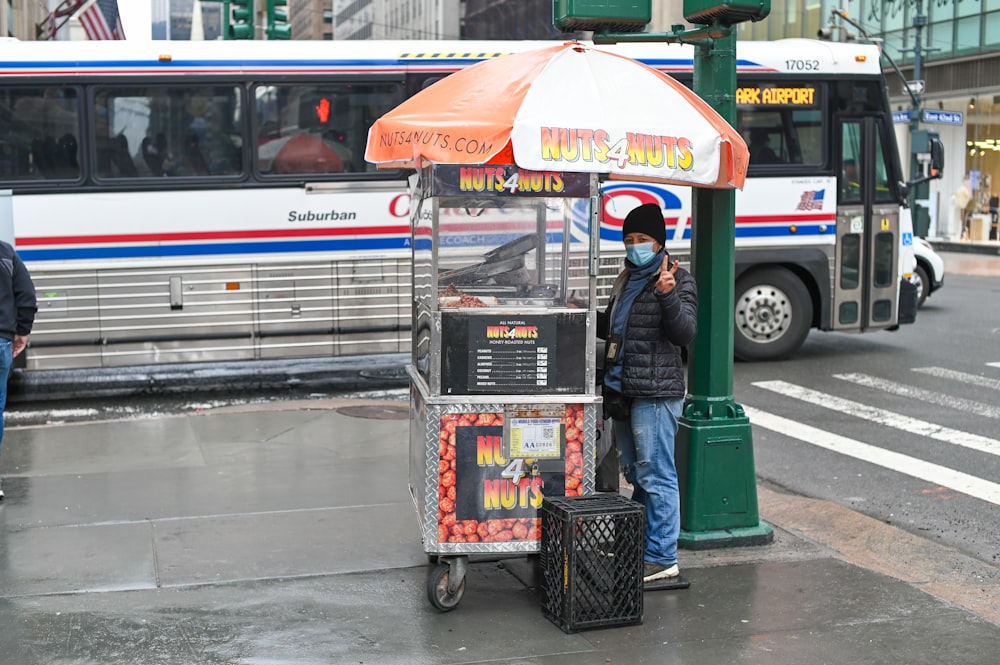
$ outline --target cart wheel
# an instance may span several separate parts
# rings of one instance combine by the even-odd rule
[[[430,602],[434,607],[443,612],[449,611],[457,607],[464,594],[466,582],[464,577],[454,591],[449,591],[449,583],[451,568],[448,563],[441,563],[431,570],[428,580],[428,597]]]

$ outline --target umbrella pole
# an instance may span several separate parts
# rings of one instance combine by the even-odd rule
[[[763,544],[773,540],[772,528],[759,520],[751,426],[742,406],[736,403],[733,392],[735,245],[735,194],[734,190],[695,188],[693,194],[692,269],[699,291],[698,334],[693,346],[688,373],[688,394],[676,441],[676,460],[681,496],[681,522],[680,547],[694,549]],[[736,120],[736,39],[734,31],[723,30],[725,36],[697,40],[694,67],[694,90],[731,124]]]

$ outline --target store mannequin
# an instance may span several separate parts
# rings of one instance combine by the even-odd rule
[[[967,209],[972,199],[972,193],[970,179],[966,177],[957,191],[953,194],[952,199],[957,210],[957,217],[960,223],[960,234],[963,238],[968,236],[968,228]]]

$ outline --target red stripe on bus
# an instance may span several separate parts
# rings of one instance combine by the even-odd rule
[[[157,74],[161,75],[184,74],[226,75],[241,74],[284,74],[359,73],[363,74],[378,73],[390,73],[401,71],[397,68],[380,66],[376,67],[343,68],[331,67],[299,68],[279,68],[219,69],[195,68],[161,67],[152,65],[131,69],[116,69],[112,70],[100,68],[50,69],[35,70],[29,69],[0,69],[0,74],[7,75],[58,76],[100,75],[113,76],[144,74]]]
[[[836,213],[826,213],[828,214],[808,215],[767,215],[739,216],[735,219],[737,224],[742,223],[808,223],[831,222],[836,221]]]
[[[30,237],[16,237],[17,245],[33,246],[65,244],[90,244],[146,242],[171,242],[201,240],[214,240],[248,238],[271,238],[290,237],[368,235],[409,235],[410,230],[408,226],[350,228],[346,229],[339,228],[266,230],[196,232],[178,233],[125,234],[103,235]]]

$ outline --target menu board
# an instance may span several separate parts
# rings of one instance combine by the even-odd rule
[[[541,317],[523,316],[504,316],[492,321],[484,317],[470,318],[468,335],[469,349],[469,389],[475,392],[516,394],[548,390],[550,386],[550,377],[554,367],[556,336],[554,322]]]
[[[441,392],[446,395],[475,394],[528,395],[532,394],[583,393],[593,388],[586,385],[586,312],[549,314],[494,313],[484,309],[473,312],[441,312]]]

